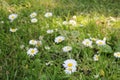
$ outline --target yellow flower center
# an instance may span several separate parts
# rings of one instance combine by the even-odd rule
[[[16,17],[12,16],[10,17],[13,19]]]
[[[104,43],[100,41],[99,44],[103,44]]]
[[[98,59],[100,57],[97,56],[94,58]]]
[[[89,43],[90,42],[86,42],[87,46]]]
[[[118,56],[119,57],[120,57],[120,53],[116,55]]]
[[[72,67],[74,65],[72,63],[68,63],[68,67]]]
[[[59,40],[58,38],[58,42],[61,42],[62,41],[61,37]]]
[[[32,40],[32,44],[33,43],[36,41]]]
[[[11,32],[14,32],[18,29],[11,29]]]
[[[31,53],[34,54],[35,50],[31,50]]]

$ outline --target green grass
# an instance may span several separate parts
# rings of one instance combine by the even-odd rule
[[[120,0],[0,0],[0,22],[4,20],[4,23],[0,23],[0,80],[119,80],[120,78],[120,59],[116,59],[113,55],[114,52],[120,52]],[[99,47],[94,44],[94,48],[86,48],[82,43],[83,40],[91,37],[100,39],[107,38],[106,44],[109,46],[102,48]],[[77,61],[78,66],[76,72],[69,75],[65,74],[63,65],[64,61],[70,58],[70,56]],[[42,45],[38,48],[39,52],[33,57],[27,56],[27,48],[35,47],[30,45],[29,44],[29,40],[34,39],[39,41],[39,36],[44,36],[42,41]],[[76,19],[78,25],[74,27],[68,25],[66,26],[61,23],[66,20],[69,21],[75,14],[77,17],[77,21]],[[29,16],[32,12],[36,12],[38,14],[37,16],[38,22],[34,24],[30,22],[30,18]],[[11,23],[8,19],[8,16],[12,13],[18,13],[18,18]],[[57,44],[53,40],[58,36],[61,35],[65,37],[65,41],[61,43]],[[62,48],[68,45],[73,48],[71,52],[65,54],[62,50]],[[100,56],[97,62],[93,61],[93,57],[96,52],[99,51]],[[54,15],[50,18],[44,18],[44,14],[49,11]],[[8,30],[12,27],[13,28],[18,28],[18,32],[13,33]],[[55,33],[49,34],[45,32],[49,29],[53,29]],[[51,50],[46,50],[44,46],[49,46]],[[19,47],[24,44],[25,48],[23,50]],[[47,65],[45,64],[51,61],[53,65]],[[98,79],[95,79],[94,75],[99,75]],[[110,25],[108,25],[108,21],[110,21]],[[110,18],[111,16],[115,21]],[[82,23],[83,27],[80,26]]]

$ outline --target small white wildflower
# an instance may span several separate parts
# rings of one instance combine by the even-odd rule
[[[47,12],[47,14],[46,12],[44,16],[47,17],[47,18],[52,16],[52,13],[51,12]]]
[[[74,15],[73,18],[75,20],[78,18]]]
[[[91,47],[92,45],[92,41],[88,39],[86,39],[81,43],[87,47]]]
[[[31,18],[31,23],[35,23],[39,21],[35,18],[33,18],[32,20]]]
[[[62,25],[63,24],[64,25],[68,25],[68,22],[67,21],[63,21]]]
[[[43,40],[43,36],[39,36],[39,40]]]
[[[8,17],[11,22],[16,19],[18,15],[16,14],[10,14],[9,17]]]
[[[10,28],[10,32],[15,32],[19,29],[16,28]]]
[[[99,59],[99,55],[94,55],[93,59],[94,61],[98,61]]]
[[[38,49],[36,48],[30,48],[27,52],[28,55],[33,56],[37,54],[38,53]]]
[[[114,57],[119,58],[120,58],[120,52],[115,52],[114,55]]]
[[[53,30],[47,30],[47,33],[50,34],[54,32]]]
[[[69,23],[70,25],[75,26],[77,25],[75,24],[77,24],[75,20],[70,20]]]
[[[38,13],[34,12],[30,14],[30,17],[33,18],[37,16],[37,14]]]
[[[37,41],[36,47],[38,47],[42,45],[42,41]]]
[[[59,37],[56,37],[54,41],[56,42],[54,43],[59,43],[63,41],[64,39],[65,41],[65,37],[61,36],[57,36]]]
[[[63,52],[68,52],[72,50],[72,47],[68,46],[66,46],[62,48]]]
[[[103,46],[107,44],[106,43],[104,40],[96,40],[96,44],[99,46]]]
[[[36,45],[37,43],[37,41],[35,40],[30,40],[29,43],[31,45]]]
[[[20,48],[23,49],[24,49],[25,45],[20,45]]]

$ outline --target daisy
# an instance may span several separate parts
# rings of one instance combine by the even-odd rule
[[[37,14],[38,13],[34,12],[30,14],[30,17],[33,18],[37,16]]]
[[[63,21],[62,25],[63,24],[64,25],[68,25],[68,22],[67,21]]]
[[[9,17],[8,17],[11,22],[15,19],[16,19],[18,15],[16,14],[10,14]]]
[[[36,45],[37,43],[37,41],[35,40],[30,40],[29,43],[31,45]]]
[[[46,12],[44,16],[47,17],[47,18],[52,16],[52,13],[51,12],[47,12],[47,14]]]
[[[99,55],[94,55],[93,59],[94,61],[98,61],[99,59]]]
[[[115,52],[114,55],[116,58],[120,58],[120,52]]]
[[[27,52],[28,55],[33,56],[37,54],[38,52],[37,48],[30,48]]]
[[[42,41],[37,41],[36,47],[37,46],[38,47],[42,45]]]
[[[70,20],[69,23],[70,25],[75,26],[77,25],[75,24],[77,24],[75,20]]]
[[[47,33],[50,34],[54,32],[53,30],[47,30]]]
[[[76,67],[68,67],[64,70],[66,74],[73,74],[71,73],[76,72]]]
[[[31,23],[36,23],[38,20],[36,18],[32,18],[34,19],[31,19]]]
[[[78,18],[74,15],[72,18],[75,20]]]
[[[69,60],[65,60],[63,65],[65,68],[70,67],[76,67],[77,66],[77,62],[73,59],[67,59]]]
[[[81,43],[87,47],[92,47],[92,41],[88,39],[86,39]]]
[[[16,28],[10,28],[10,32],[15,32],[19,29]]]
[[[39,36],[39,40],[43,40],[44,36]]]
[[[99,46],[103,46],[107,44],[106,43],[105,40],[96,40],[96,44]]]
[[[72,50],[72,47],[68,46],[66,46],[62,48],[63,52],[68,52]]]
[[[25,45],[20,45],[20,48],[23,49],[24,49]]]
[[[61,36],[57,36],[59,37],[56,37],[54,41],[56,42],[54,43],[59,43],[63,41],[64,39],[65,41],[65,37]]]

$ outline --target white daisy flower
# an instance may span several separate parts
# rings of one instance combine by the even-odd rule
[[[23,49],[25,48],[25,45],[20,45],[20,48]]]
[[[36,23],[38,20],[36,18],[32,18],[34,19],[31,19],[31,23]]]
[[[65,68],[70,67],[76,67],[77,66],[77,62],[73,59],[67,59],[69,60],[65,60],[63,65]]]
[[[50,34],[54,32],[53,30],[47,30],[47,33]]]
[[[66,46],[62,48],[63,52],[68,52],[72,50],[72,47],[68,46]]]
[[[47,12],[47,14],[46,12],[44,16],[47,17],[47,18],[52,16],[52,13],[51,12]]]
[[[92,47],[92,41],[88,39],[86,39],[81,43],[87,47]]]
[[[44,36],[39,36],[39,40],[43,40]]]
[[[36,48],[30,48],[27,52],[28,55],[33,56],[37,54],[38,53],[38,49]]]
[[[68,25],[68,22],[67,21],[63,21],[62,25],[63,24],[64,25]]]
[[[77,25],[75,24],[77,24],[75,20],[70,20],[69,23],[70,25],[75,26]]]
[[[73,74],[71,73],[76,72],[76,67],[68,67],[64,70],[66,74]]]
[[[37,41],[36,47],[38,47],[42,45],[42,41]]]
[[[19,16],[16,14],[10,14],[9,17],[8,17],[11,22],[17,18]]]
[[[37,41],[35,40],[30,40],[29,43],[31,45],[37,45]]]
[[[105,40],[96,40],[96,44],[99,46],[103,46],[107,44],[106,43]]]
[[[38,13],[34,12],[30,14],[30,17],[33,18],[37,16],[37,14]]]
[[[19,29],[16,28],[10,28],[10,32],[15,32]]]
[[[65,37],[61,36],[57,36],[59,37],[56,37],[54,41],[56,42],[54,43],[59,43],[63,41],[64,39],[65,41]]]
[[[74,15],[73,18],[75,20],[78,18]]]
[[[114,55],[114,57],[119,58],[120,58],[120,52],[115,52]]]
[[[99,59],[99,55],[94,55],[93,59],[94,61],[98,61]]]

